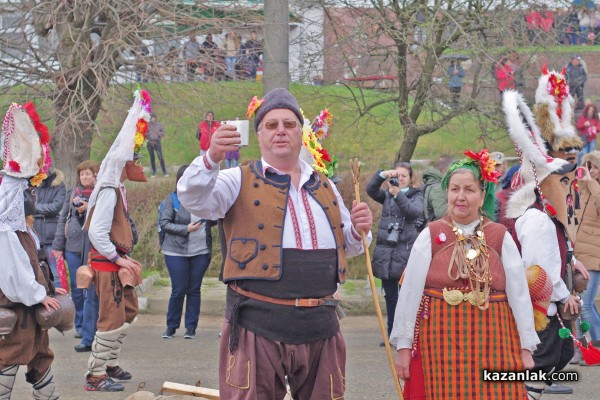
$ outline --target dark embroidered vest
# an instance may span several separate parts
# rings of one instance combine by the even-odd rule
[[[283,226],[287,209],[290,181],[290,176],[266,172],[266,177],[262,172],[262,162],[256,161],[246,166],[242,166],[242,180],[239,196],[227,213],[223,221],[223,229],[226,240],[226,244],[222,276],[224,282],[248,279],[277,281],[282,276],[282,250]],[[313,175],[303,187],[317,202],[325,212],[336,242],[338,281],[345,282],[347,263],[346,263],[343,227],[339,205],[334,192],[325,176],[318,173]]]
[[[117,197],[117,202],[114,211],[112,224],[110,234],[109,234],[111,243],[113,243],[117,249],[117,251],[121,256],[125,254],[130,254],[133,248],[134,242],[130,220],[124,204],[124,200],[122,196],[121,192],[118,188],[110,187],[105,187],[100,190],[115,190]],[[95,208],[94,206],[90,211],[84,229],[89,232],[89,227]]]

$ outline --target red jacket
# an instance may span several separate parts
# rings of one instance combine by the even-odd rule
[[[578,130],[581,137],[589,143],[597,139],[597,134],[600,133],[600,120],[596,118],[589,118],[582,114],[578,120],[576,126]],[[589,126],[585,127],[585,122],[590,122]]]
[[[220,121],[211,121],[204,120],[199,124],[200,139],[199,143],[200,145],[200,149],[206,151],[209,149],[212,135],[220,125]],[[210,125],[209,124],[210,121]]]

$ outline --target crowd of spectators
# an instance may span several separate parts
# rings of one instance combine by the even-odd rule
[[[600,44],[600,9],[593,2],[581,3],[574,3],[571,7],[551,10],[547,5],[534,6],[516,15],[513,24],[514,31],[524,33],[524,39],[530,44],[538,45],[545,44],[580,45],[595,45]]]
[[[214,40],[212,34],[205,35],[205,39],[200,43],[195,35],[191,35],[181,49],[180,54],[185,63],[185,80],[201,80],[205,81],[222,80],[255,79],[257,70],[261,64],[263,48],[262,42],[257,39],[257,32],[252,31],[245,41],[238,32],[231,30],[224,35],[220,45]],[[171,80],[181,80],[172,78]]]

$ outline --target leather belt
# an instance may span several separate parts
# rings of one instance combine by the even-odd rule
[[[456,305],[467,301],[475,306],[480,305],[482,299],[478,298],[475,293],[467,289],[459,289],[449,290],[445,288],[443,290],[430,288],[426,288],[423,293],[427,296],[444,300],[451,305]],[[507,297],[505,292],[493,292],[489,294],[489,302],[500,302],[507,301]]]
[[[334,297],[316,298],[287,299],[276,298],[252,292],[242,289],[236,285],[232,284],[228,284],[229,288],[235,292],[249,298],[273,304],[300,307],[307,307],[330,306],[335,307],[339,304],[339,300],[332,298]]]

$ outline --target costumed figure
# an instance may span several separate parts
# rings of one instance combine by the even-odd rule
[[[552,157],[561,158],[573,163],[577,163],[577,157],[584,144],[572,123],[573,119],[573,98],[569,93],[569,87],[565,79],[565,68],[560,74],[555,71],[549,72],[545,65],[542,69],[542,75],[539,79],[535,95],[535,104],[533,110],[534,117],[548,154]]]
[[[527,399],[526,389],[522,382],[500,382],[484,381],[481,376],[482,371],[522,371],[533,366],[532,353],[539,341],[534,328],[532,307],[527,287],[527,280],[516,245],[504,226],[490,221],[494,211],[494,189],[499,174],[494,168],[495,164],[486,149],[478,153],[465,152],[467,158],[454,162],[443,177],[442,186],[448,197],[448,214],[440,220],[432,221],[419,235],[413,246],[402,283],[397,307],[390,342],[398,348],[396,366],[399,377],[405,380],[405,399]]]
[[[49,346],[48,328],[55,326],[65,330],[70,316],[72,325],[73,312],[62,317],[61,303],[54,295],[67,293],[62,289],[54,289],[52,272],[46,262],[40,262],[40,255],[46,254],[40,239],[32,228],[35,209],[35,199],[27,185],[38,186],[45,177],[51,163],[48,130],[40,121],[32,102],[21,106],[13,103],[7,111],[2,128],[0,152],[3,162],[3,169],[0,173],[0,251],[2,258],[0,270],[0,400],[10,400],[17,371],[20,365],[27,365],[26,381],[33,385],[33,398],[40,400],[54,400],[59,398],[51,367],[54,355]]]
[[[567,317],[561,318],[556,311],[569,315],[571,320],[579,312],[580,302],[569,282],[575,268],[587,275],[585,268],[572,257],[573,251],[572,240],[577,222],[574,210],[579,204],[577,185],[574,174],[577,151],[572,149],[579,141],[570,122],[571,99],[563,75],[553,71],[548,74],[546,68],[536,93],[538,119],[536,120],[520,94],[513,91],[506,91],[503,96],[503,106],[510,135],[520,159],[521,166],[518,175],[520,186],[511,196],[508,202],[506,214],[508,218],[516,218],[515,234],[520,246],[524,269],[536,264],[543,269],[552,283],[552,291],[546,312],[548,319],[546,329],[536,318],[536,325],[541,344],[534,353],[535,367],[532,371],[555,372],[565,367],[573,355],[573,337],[565,326]],[[533,399],[539,399],[543,392],[563,393],[573,389],[548,382],[527,382],[528,395]]]
[[[93,247],[89,255],[89,263],[94,273],[93,281],[99,301],[99,311],[96,334],[92,346],[92,352],[88,361],[85,389],[89,391],[124,391],[124,386],[115,380],[123,381],[131,380],[132,375],[119,366],[119,357],[122,345],[130,326],[137,314],[138,309],[137,296],[133,287],[141,281],[141,265],[129,256],[136,240],[129,215],[124,180],[146,182],[142,166],[136,162],[144,142],[151,110],[150,97],[146,91],[136,90],[134,102],[118,135],[102,162],[94,189],[89,200],[87,217],[84,229],[88,230],[88,235]]]
[[[240,134],[233,125],[222,125],[213,135],[208,153],[194,160],[178,183],[178,197],[184,207],[198,217],[213,220],[223,218],[223,263],[221,278],[227,285],[227,310],[221,338],[219,364],[220,397],[231,400],[284,398],[288,381],[293,398],[344,398],[346,349],[336,311],[338,301],[333,296],[339,283],[345,282],[347,271],[346,257],[358,255],[364,251],[360,234],[369,232],[373,216],[365,203],[354,204],[351,212],[346,208],[335,186],[323,170],[324,164],[315,169],[299,157],[303,142],[303,116],[296,99],[286,90],[279,88],[270,92],[261,100],[254,98],[249,107],[248,117],[256,112],[254,123],[262,159],[240,167],[221,170],[219,166],[227,151],[234,150],[241,141]],[[308,150],[322,162],[315,142]]]

